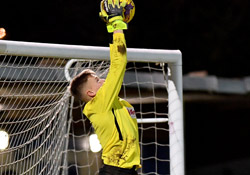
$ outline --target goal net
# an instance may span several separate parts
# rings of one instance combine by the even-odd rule
[[[0,143],[0,175],[73,175],[96,175],[102,165],[101,154],[101,147],[90,123],[82,112],[84,104],[71,97],[68,91],[69,80],[86,68],[96,71],[99,76],[105,78],[109,69],[109,48],[103,47],[75,46],[21,42],[5,41],[0,41]],[[138,122],[141,153],[141,160],[142,168],[138,170],[138,174],[184,175],[183,114],[182,116],[181,65],[179,51],[171,51],[140,49],[128,49],[128,63],[122,88],[119,96],[127,100],[134,106]]]

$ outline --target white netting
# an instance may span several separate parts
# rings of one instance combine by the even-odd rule
[[[65,151],[68,143],[66,138],[68,131],[67,121],[68,115],[69,94],[65,93],[67,86],[63,73],[65,60],[12,56],[2,55],[0,58],[0,94],[1,92],[0,101],[1,106],[0,113],[0,130],[3,130],[9,134],[9,144],[7,149],[0,151],[0,175],[16,174],[20,175],[51,174],[57,174],[62,173],[61,167],[67,163]]]
[[[98,170],[102,166],[101,155],[101,151],[97,152],[91,151],[92,146],[89,140],[94,131],[86,117],[82,115],[83,106],[80,102],[73,99],[69,94],[67,90],[69,83],[67,79],[73,77],[84,69],[89,68],[97,72],[98,75],[105,79],[108,72],[109,62],[105,61],[81,60],[73,60],[60,58],[28,57],[22,56],[0,55],[0,132],[5,130],[9,135],[8,147],[0,150],[0,175],[8,175],[12,174],[25,175],[91,175],[98,174]],[[125,76],[123,85],[121,89],[120,96],[128,101],[134,106],[138,120],[140,139],[142,169],[138,170],[139,174],[148,174],[152,175],[157,174],[165,175],[170,174],[170,156],[168,120],[168,105],[167,80],[164,64],[141,63],[129,62]]]

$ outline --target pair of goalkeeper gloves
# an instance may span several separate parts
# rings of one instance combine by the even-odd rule
[[[120,3],[120,0],[102,0],[100,6],[101,12],[100,10],[99,16],[104,20],[102,21],[106,22],[108,32],[111,33],[115,31],[116,30],[125,30],[128,28],[127,25],[128,24],[123,21],[123,12],[125,5],[126,7],[127,2],[126,0],[122,0]]]

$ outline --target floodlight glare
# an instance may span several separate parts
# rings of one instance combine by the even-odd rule
[[[0,130],[0,141],[1,139],[0,146],[0,150],[4,150],[8,147],[9,143],[9,137],[8,133],[2,130]]]
[[[6,35],[6,30],[4,28],[0,28],[0,39],[3,39]]]
[[[89,136],[90,150],[95,153],[99,152],[102,148],[101,144],[100,143],[96,134],[93,134]]]

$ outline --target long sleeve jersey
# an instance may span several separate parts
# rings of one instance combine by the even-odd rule
[[[104,83],[101,88],[97,92],[95,97],[85,105],[83,112],[85,114],[92,124],[103,148],[102,157],[104,164],[124,168],[131,168],[135,165],[138,169],[140,166],[140,151],[139,144],[138,127],[135,112],[133,107],[126,101],[118,97],[119,92],[121,88],[125,72],[127,61],[126,48],[126,44],[124,34],[120,33],[113,34],[113,44],[110,44],[110,69],[106,79]]]

